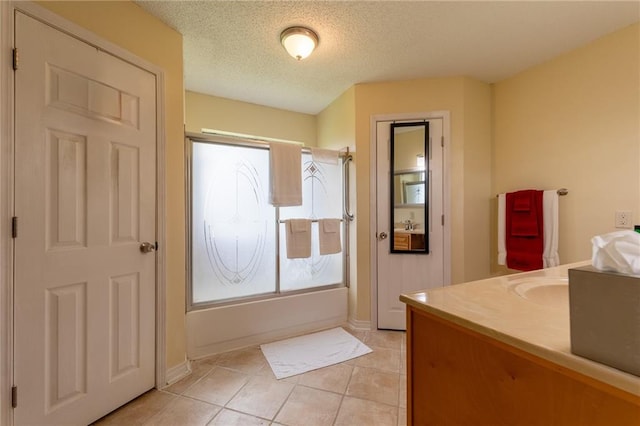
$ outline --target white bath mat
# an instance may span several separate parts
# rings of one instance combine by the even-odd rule
[[[333,329],[262,345],[261,348],[277,379],[285,378],[345,361],[372,352],[372,350],[342,328],[338,327]]]

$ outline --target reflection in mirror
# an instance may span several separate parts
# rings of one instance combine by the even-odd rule
[[[428,233],[429,168],[428,161],[428,147],[429,133],[428,122],[413,122],[411,123],[391,123],[390,158],[390,197],[391,203],[390,226],[392,238],[390,238],[391,253],[418,253],[429,254]]]
[[[416,182],[405,182],[403,190],[404,192],[404,199],[405,204],[420,204],[425,202],[425,184],[424,180]]]

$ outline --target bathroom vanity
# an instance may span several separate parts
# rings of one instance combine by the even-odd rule
[[[466,424],[515,425],[543,424],[640,425],[640,377],[607,366],[572,354],[570,345],[568,287],[568,269],[584,266],[588,261],[548,269],[498,277],[404,295],[399,298],[407,305],[407,419],[409,425]]]
[[[416,250],[421,250],[425,248],[425,243],[424,232],[411,231],[395,230],[393,240],[393,246],[395,250],[407,251]]]

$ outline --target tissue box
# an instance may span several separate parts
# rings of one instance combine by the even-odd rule
[[[572,353],[610,366],[640,377],[640,277],[610,272],[603,272],[589,266],[569,270],[570,333]]]

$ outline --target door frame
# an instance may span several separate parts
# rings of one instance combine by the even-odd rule
[[[15,185],[14,164],[14,121],[15,117],[14,102],[14,75],[10,53],[14,45],[14,11],[18,10],[67,34],[153,74],[156,79],[156,237],[158,244],[156,255],[156,286],[155,321],[156,327],[155,364],[155,387],[161,387],[166,381],[166,213],[165,150],[166,139],[165,121],[164,70],[117,45],[104,39],[82,27],[32,2],[14,1],[0,3],[0,100],[0,174],[0,424],[13,425],[13,410],[11,406],[11,387],[14,383],[13,370],[14,349],[13,345],[14,315],[13,297],[14,255],[10,224],[14,209],[14,189]]]
[[[451,132],[449,111],[442,110],[429,112],[371,115],[370,120],[370,226],[369,232],[370,256],[371,297],[370,299],[371,329],[378,329],[378,292],[377,255],[378,245],[377,234],[378,226],[376,213],[378,201],[377,178],[377,123],[383,121],[407,121],[412,120],[421,121],[427,119],[443,119],[443,136],[444,140],[442,172],[443,180],[443,210],[445,218],[443,229],[443,243],[444,247],[443,260],[443,284],[448,285],[451,281],[451,249],[450,170]]]

